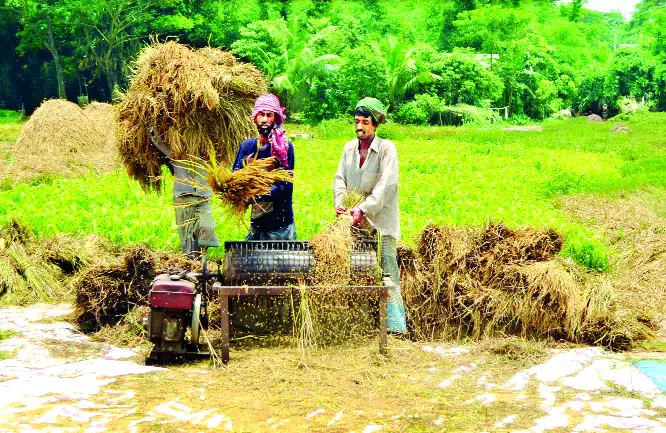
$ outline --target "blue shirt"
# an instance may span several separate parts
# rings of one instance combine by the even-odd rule
[[[289,182],[277,182],[272,187],[269,195],[261,196],[255,198],[257,202],[272,203],[273,210],[257,218],[251,220],[252,228],[258,231],[272,231],[280,229],[294,222],[292,202],[293,184]],[[232,170],[236,171],[242,168],[245,157],[257,155],[257,159],[264,159],[271,156],[271,146],[267,145],[257,153],[258,145],[258,137],[244,140],[241,144],[233,165]],[[293,144],[289,141],[287,157],[288,166],[283,168],[290,170],[294,170],[294,149]]]

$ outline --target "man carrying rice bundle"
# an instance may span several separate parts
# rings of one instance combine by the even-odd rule
[[[397,334],[406,334],[406,323],[405,312],[399,285],[400,274],[397,261],[396,242],[400,235],[398,196],[398,177],[399,173],[396,146],[390,141],[376,136],[376,128],[386,117],[386,107],[377,99],[367,97],[358,102],[354,115],[354,122],[357,139],[346,142],[334,180],[334,187],[336,215],[349,214],[353,217],[353,227],[367,228],[366,233],[370,237],[378,232],[381,236],[381,260],[383,271],[390,274],[396,286],[391,292],[387,307],[388,331]],[[361,203],[352,209],[344,209],[342,204],[345,194],[352,191],[359,191],[366,197]]]
[[[241,144],[233,165],[233,171],[240,170],[247,164],[257,159],[263,159],[274,157],[276,161],[276,169],[294,170],[294,151],[293,144],[287,138],[283,123],[286,118],[284,111],[277,96],[270,94],[260,95],[256,102],[251,117],[258,130],[258,136],[244,140]],[[266,195],[255,197],[252,206],[250,228],[246,240],[295,240],[296,236],[292,200],[293,184],[289,182],[276,182],[271,188],[270,193]]]
[[[170,149],[156,132],[154,127],[149,129],[149,137],[151,142],[169,161],[169,165],[174,177],[174,183],[173,192],[176,221],[182,252],[192,259],[199,259],[202,248],[219,247],[219,240],[215,232],[215,222],[212,215],[212,210],[210,202],[212,198],[212,190],[207,186],[206,175],[202,168],[197,168],[187,161],[172,160]]]

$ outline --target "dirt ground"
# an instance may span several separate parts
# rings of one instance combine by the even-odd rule
[[[457,345],[416,343],[391,338],[389,357],[379,356],[375,340],[362,345],[317,350],[304,357],[295,348],[283,347],[256,348],[232,352],[232,359],[228,367],[213,369],[205,362],[163,369],[143,366],[140,354],[90,341],[60,319],[70,311],[67,306],[36,306],[27,308],[11,307],[0,309],[1,328],[13,330],[14,336],[0,343],[0,351],[11,351],[14,356],[0,362],[0,432],[172,432],[215,431],[426,432],[437,431],[514,432],[567,431],[666,431],[666,400],[655,385],[622,355],[608,353],[599,348],[573,347],[549,347],[516,339]]]

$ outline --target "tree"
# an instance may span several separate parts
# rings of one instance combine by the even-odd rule
[[[586,0],[572,0],[570,8],[569,17],[570,20],[575,22],[579,20],[581,16],[581,12],[582,6],[588,1]]]
[[[291,111],[298,111],[302,109],[307,95],[315,77],[320,76],[338,68],[341,61],[339,55],[328,53],[319,53],[316,48],[318,42],[327,38],[338,29],[334,26],[327,26],[323,28],[311,28],[303,30],[298,19],[291,19],[289,27],[285,19],[280,19],[256,22],[241,30],[241,39],[233,43],[231,48],[234,53],[249,60],[260,68],[267,76],[271,89],[276,92]]]
[[[405,99],[408,92],[415,90],[417,86],[427,84],[442,79],[430,71],[424,63],[416,57],[417,48],[412,48],[392,35],[381,42],[372,42],[371,45],[376,52],[381,52],[386,62],[387,67],[388,93],[389,109],[396,110]]]
[[[55,68],[57,87],[58,98],[66,98],[64,71],[63,73],[64,56],[63,52],[71,48],[72,36],[80,26],[72,12],[72,5],[70,1],[64,0],[13,0],[20,8],[23,28],[19,33],[20,43],[18,48],[20,52],[24,53],[31,49],[40,48],[46,49],[52,57]]]
[[[645,51],[641,50],[636,50],[626,49],[617,52],[610,72],[617,78],[619,96],[627,96],[639,100],[648,101],[652,100],[656,97],[658,90],[655,76],[657,65],[655,58]]]
[[[524,38],[530,18],[523,10],[507,8],[499,5],[492,5],[471,11],[461,12],[454,24],[455,30],[454,39],[459,46],[472,48],[482,53],[503,55],[506,50],[517,40]]]
[[[509,106],[510,112],[517,114],[525,114],[534,118],[544,118],[556,110],[571,103],[575,95],[576,89],[573,70],[560,63],[554,54],[553,48],[541,37],[535,34],[527,34],[524,39],[514,42],[511,50],[507,50],[504,56],[499,60],[497,73],[504,79],[505,91],[504,103]]]
[[[138,49],[137,43],[146,33],[152,17],[151,8],[157,4],[157,0],[143,0],[139,3],[132,0],[109,0],[92,2],[81,0],[75,4],[82,24],[82,42],[79,46],[82,67],[90,69],[95,77],[100,77],[106,81],[109,99],[122,77],[127,59],[133,56]]]
[[[18,65],[15,52],[18,42],[16,35],[18,31],[20,23],[20,14],[17,8],[6,6],[5,0],[0,0],[0,103],[0,107],[5,108],[5,107],[18,106],[20,100],[18,92],[15,91]]]
[[[485,68],[475,59],[474,54],[457,52],[449,55],[438,55],[439,59],[434,62],[431,67],[432,72],[441,78],[427,85],[419,86],[418,93],[426,93],[438,96],[447,105],[465,104],[479,106],[485,105],[489,101],[493,102],[501,99],[503,92],[503,81],[492,71]]]
[[[579,85],[577,97],[574,102],[573,107],[576,112],[587,114],[592,113],[601,114],[603,105],[606,105],[609,114],[614,115],[618,110],[617,104],[619,95],[617,79],[614,74],[610,74],[607,70],[598,70],[583,79]]]

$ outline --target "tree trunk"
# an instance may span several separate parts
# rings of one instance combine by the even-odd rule
[[[46,38],[44,41],[44,45],[51,54],[54,60],[56,72],[56,76],[58,91],[58,97],[61,99],[66,99],[65,85],[64,80],[62,61],[56,46],[55,39],[53,34],[52,23],[50,16],[47,16],[47,33]]]
[[[118,74],[113,66],[110,65],[107,69],[106,74],[107,82],[109,93],[109,101],[112,101],[114,96],[113,92],[118,82]]]

